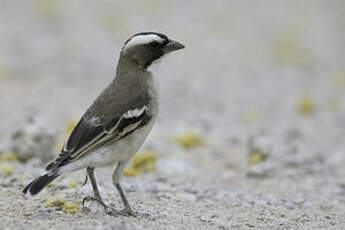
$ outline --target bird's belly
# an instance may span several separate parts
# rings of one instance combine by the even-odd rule
[[[118,162],[124,162],[124,163],[128,161],[132,158],[142,145],[149,133],[152,128],[154,121],[151,121],[150,123],[143,127],[130,134],[111,144],[102,147],[89,154],[85,157],[86,163],[89,167],[102,167],[110,165],[113,165]]]

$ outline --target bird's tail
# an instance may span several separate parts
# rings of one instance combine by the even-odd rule
[[[26,194],[35,195],[37,194],[46,186],[59,176],[60,176],[59,174],[51,172],[48,173],[43,175],[39,177],[34,180],[24,188],[23,193]]]

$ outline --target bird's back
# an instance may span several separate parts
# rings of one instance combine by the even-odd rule
[[[151,74],[147,72],[138,73],[138,70],[127,71],[125,75],[120,72],[116,77],[105,89],[97,98],[94,102],[89,108],[86,112],[83,117],[85,119],[93,119],[96,117],[102,122],[107,122],[113,119],[122,115],[129,110],[137,109],[154,102],[157,98],[156,99],[155,91],[153,94],[151,85],[153,80]],[[129,78],[135,78],[130,80]]]

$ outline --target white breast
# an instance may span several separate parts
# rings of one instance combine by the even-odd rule
[[[92,152],[88,153],[85,157],[78,159],[78,160],[60,168],[60,173],[72,172],[83,168],[90,167],[104,167],[110,165],[114,165],[118,162],[122,162],[126,163],[133,157],[140,148],[150,132],[154,123],[156,119],[156,115],[155,115],[148,124],[138,129],[132,133],[125,137],[109,145],[101,147]]]

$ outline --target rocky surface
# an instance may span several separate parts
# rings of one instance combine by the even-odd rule
[[[0,155],[0,229],[225,229],[343,229],[345,225],[345,125],[344,121],[345,55],[345,43],[344,24],[345,6],[343,1],[282,1],[270,0],[259,4],[252,1],[172,1],[168,2],[146,1],[125,2],[107,1],[50,1],[34,0],[26,2],[3,0],[0,9]],[[186,44],[187,49],[169,57],[160,65],[161,101],[160,118],[142,150],[152,151],[157,157],[154,170],[131,177],[124,177],[122,184],[134,209],[144,215],[137,217],[108,217],[96,203],[87,203],[84,209],[81,204],[82,198],[92,193],[90,184],[82,187],[85,172],[77,172],[59,179],[36,197],[26,197],[20,192],[29,181],[44,171],[43,156],[32,155],[26,162],[20,161],[21,149],[9,154],[7,142],[16,130],[23,130],[29,117],[39,115],[58,140],[72,120],[77,120],[97,95],[113,77],[114,65],[123,42],[133,33],[148,30],[160,31]],[[111,182],[112,168],[95,170],[105,202],[121,209],[121,201]],[[195,139],[191,134],[203,141],[191,144]]]

